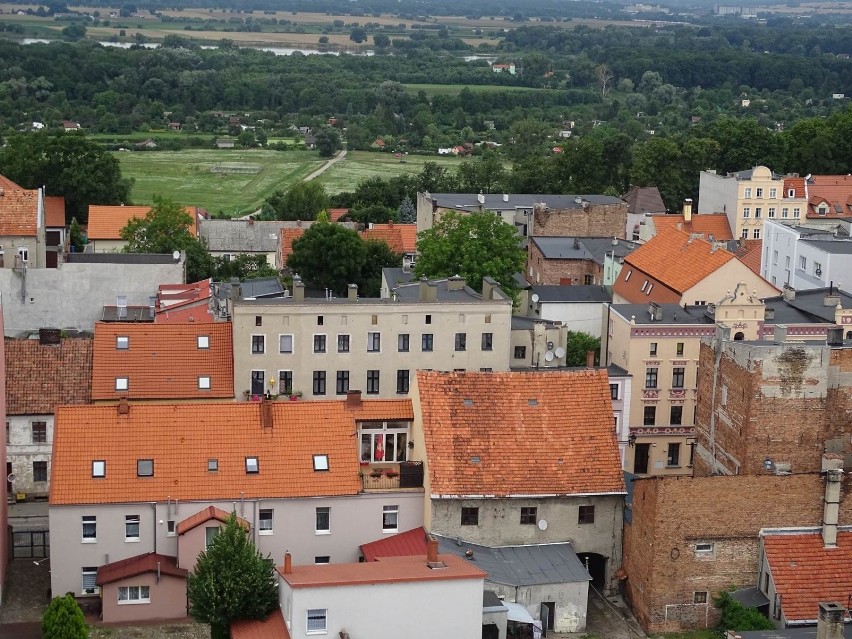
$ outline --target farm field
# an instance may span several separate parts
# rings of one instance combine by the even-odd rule
[[[317,153],[308,151],[286,151],[193,149],[178,151],[134,152],[115,152],[120,162],[123,176],[135,179],[131,197],[135,204],[150,204],[156,194],[167,197],[181,204],[201,206],[213,214],[221,211],[230,216],[256,210],[264,199],[276,190],[285,189],[295,182],[302,179],[323,164]]]

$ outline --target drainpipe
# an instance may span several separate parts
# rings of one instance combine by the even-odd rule
[[[156,553],[157,551],[157,533],[158,535],[157,526],[157,502],[151,502],[150,504],[152,508],[153,537],[153,552]]]

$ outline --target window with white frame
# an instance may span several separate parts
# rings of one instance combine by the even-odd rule
[[[210,349],[210,335],[198,335],[197,338],[197,349]]]
[[[754,230],[753,228],[753,239],[760,239],[760,234],[761,232],[759,228],[755,228]]]
[[[762,207],[756,207],[755,209],[755,213],[754,217],[757,218],[761,218],[762,216]]]
[[[762,198],[763,196],[763,188],[759,187],[757,188],[756,189],[756,195],[755,193],[756,198]]]
[[[342,353],[346,353],[350,352],[350,335],[346,334],[338,334],[337,339],[337,348],[338,352]]]
[[[326,334],[315,334],[313,337],[313,353],[326,353]]]
[[[804,256],[800,256],[799,261],[799,269],[802,270],[806,270],[807,268],[807,258]]]
[[[263,354],[265,351],[265,335],[251,335],[251,354]]]
[[[260,509],[259,512],[258,534],[263,535],[273,535],[273,509]]]
[[[84,595],[93,595],[97,593],[97,587],[96,583],[97,575],[97,567],[82,567],[82,574],[81,593]]]
[[[387,533],[392,532],[398,532],[398,519],[399,509],[398,505],[387,505],[383,507],[382,525],[383,532]]]
[[[768,207],[768,217],[771,218],[775,218],[776,216],[776,207]]]
[[[176,534],[176,524],[175,520],[167,520],[167,536],[175,536]]]
[[[140,542],[140,515],[125,515],[125,542]]]
[[[118,604],[146,604],[150,603],[150,586],[120,586],[118,589]]]
[[[801,213],[801,211],[800,207],[794,207],[793,210],[793,217],[795,218],[799,218]]]
[[[784,218],[788,218],[789,216],[789,207],[782,207],[781,212],[781,217]]]
[[[367,343],[367,352],[381,352],[381,333],[377,332],[368,332]]]
[[[211,526],[205,528],[205,548],[209,548],[216,536],[219,534],[220,530],[219,526]]]
[[[105,477],[105,470],[106,464],[105,460],[92,460],[92,477],[101,478]]]
[[[360,422],[359,427],[361,447],[360,460],[364,462],[378,463],[387,462],[401,462],[407,460],[410,422],[403,422],[384,421],[380,422]]]
[[[744,197],[747,198],[751,198],[752,196],[752,188],[747,186],[744,190]]]
[[[279,337],[279,353],[284,353],[288,354],[293,352],[293,334],[280,334]]]
[[[329,471],[330,469],[328,455],[326,454],[313,454],[313,471]]]
[[[210,376],[199,376],[198,379],[198,389],[203,390],[211,390],[211,380]]]
[[[247,474],[259,474],[259,462],[257,457],[245,457],[245,469]]]
[[[85,543],[93,543],[97,541],[97,520],[96,516],[82,516],[82,541]]]
[[[115,380],[115,391],[127,391],[129,388],[129,379],[126,377],[116,377]]]
[[[819,216],[823,216],[827,215],[829,208],[827,204],[828,203],[822,202],[817,208],[817,212]]]
[[[749,234],[749,230],[747,228],[743,228],[745,229],[742,229],[741,236],[743,239],[748,239]]]
[[[772,199],[776,199],[777,197],[777,188],[773,188],[775,187],[769,189],[769,198]]]
[[[714,554],[715,548],[714,543],[706,542],[699,542],[695,544],[695,554],[696,558],[712,558]]]
[[[316,507],[315,514],[315,530],[316,534],[330,534],[330,507]]]
[[[743,210],[742,217],[745,218],[749,218],[751,213],[751,211],[750,207],[744,207]]]
[[[129,336],[116,336],[116,350],[129,350]]]
[[[306,613],[306,634],[325,634],[327,631],[327,609],[308,609]]]

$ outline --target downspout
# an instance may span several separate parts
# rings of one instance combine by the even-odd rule
[[[158,535],[157,526],[157,502],[151,502],[152,511],[153,535],[153,552],[156,553],[157,551],[157,533]]]

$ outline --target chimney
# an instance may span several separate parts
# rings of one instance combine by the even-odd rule
[[[293,300],[297,302],[303,302],[305,297],[305,293],[303,281],[294,279],[293,282]]]
[[[796,290],[788,284],[783,285],[782,294],[784,301],[791,301],[795,300]]]
[[[841,298],[839,294],[835,293],[829,293],[824,296],[823,302],[825,307],[836,307],[841,304]]]
[[[273,418],[272,401],[268,399],[263,395],[260,407],[261,426],[264,430],[273,428]]]
[[[349,284],[347,290],[347,299],[350,301],[357,301],[358,297],[358,288],[357,284]]]
[[[465,280],[458,275],[450,277],[447,281],[447,287],[449,291],[463,290],[465,286]]]
[[[835,602],[818,602],[819,610],[818,615],[816,639],[843,639],[844,629],[844,618],[846,613],[846,609],[842,604]]]
[[[651,317],[651,321],[662,321],[663,317],[663,309],[658,303],[654,302],[650,302],[649,307],[649,312]]]
[[[393,227],[394,229],[394,222],[391,218],[391,220],[388,220],[388,227],[392,229]]]
[[[683,209],[683,218],[685,223],[690,223],[692,218],[692,199],[688,198],[684,200]]]
[[[419,282],[419,291],[420,295],[419,298],[421,302],[433,302],[437,300],[437,288],[435,284],[424,278]]]
[[[292,574],[292,559],[291,552],[287,551],[284,556],[284,574]]]
[[[119,401],[117,408],[117,413],[120,415],[128,415],[130,411],[130,407],[128,401],[126,397],[122,397]]]
[[[765,311],[764,318],[766,320],[774,320],[775,314],[775,309],[771,307],[765,307]]]
[[[482,296],[484,300],[495,300],[495,291],[499,286],[493,278],[489,277],[484,277],[482,285]]]
[[[438,563],[438,542],[433,536],[428,536],[427,543],[427,561],[430,563]]]
[[[774,344],[778,345],[785,344],[787,337],[787,326],[780,324],[775,326],[774,335]]]
[[[574,240],[573,245],[573,247],[575,250],[579,250],[580,248],[580,243],[579,238],[575,237]]]
[[[841,327],[830,327],[827,331],[827,335],[826,342],[827,346],[832,347],[843,347],[843,341],[844,329]]]
[[[825,485],[824,508],[822,532],[824,547],[837,547],[837,533],[841,485],[843,472],[842,468],[843,460],[838,456],[832,455],[823,457],[823,466],[825,474]]]
[[[477,199],[480,205],[484,205],[485,201],[484,195],[481,193],[479,193],[477,197]]]
[[[359,390],[348,390],[346,397],[346,407],[350,409],[359,408],[362,404],[362,392]]]
[[[586,354],[586,367],[590,369],[596,367],[594,366],[595,352],[592,350],[588,350]]]

